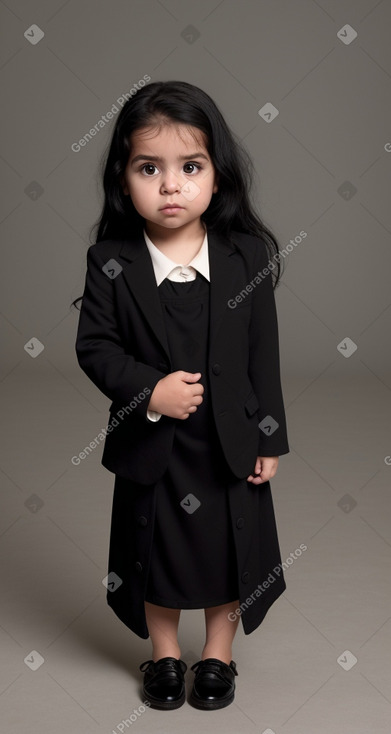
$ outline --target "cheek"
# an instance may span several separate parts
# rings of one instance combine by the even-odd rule
[[[212,175],[208,175],[201,181],[200,186],[201,190],[204,197],[205,198],[211,197],[213,193],[213,186],[214,184]]]
[[[192,184],[192,183],[200,189],[198,196],[193,200],[196,201],[198,197],[203,200],[207,199],[209,197],[212,187],[210,179],[207,175],[202,177],[188,177],[188,181]]]
[[[141,203],[147,201],[149,197],[152,193],[152,188],[149,184],[151,183],[148,181],[146,182],[143,180],[129,182],[129,192],[131,197],[134,202],[139,202]]]

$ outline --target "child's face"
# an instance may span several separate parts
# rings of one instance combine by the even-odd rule
[[[197,137],[197,142],[184,124],[165,125],[158,131],[144,128],[133,133],[131,140],[131,152],[125,172],[123,184],[124,193],[130,196],[137,211],[147,222],[169,230],[181,227],[197,220],[208,207],[213,194],[217,192],[216,174],[213,164],[205,146],[202,132],[196,128],[190,128]],[[175,203],[181,208],[164,209],[165,205]]]

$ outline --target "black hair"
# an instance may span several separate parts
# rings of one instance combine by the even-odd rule
[[[131,134],[143,128],[159,127],[166,124],[178,123],[197,128],[204,133],[206,140],[205,144],[216,172],[218,187],[201,219],[208,228],[230,239],[232,230],[257,236],[265,243],[269,258],[273,258],[280,251],[276,237],[256,213],[250,202],[250,194],[254,178],[254,166],[248,153],[234,133],[230,130],[216,104],[206,92],[186,81],[156,81],[143,87],[125,103],[117,119],[110,142],[101,163],[104,193],[104,202],[101,216],[91,229],[90,237],[97,226],[97,235],[91,244],[108,239],[126,239],[129,232],[139,231],[144,225],[144,220],[135,208],[129,195],[123,193],[122,182],[131,151]],[[281,276],[280,258],[276,258],[277,268],[272,269],[272,281],[275,289]],[[75,306],[82,296],[71,303]]]

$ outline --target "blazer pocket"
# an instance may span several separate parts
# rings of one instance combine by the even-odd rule
[[[259,403],[256,394],[253,392],[246,401],[244,406],[247,414],[248,416],[252,416],[259,408]]]

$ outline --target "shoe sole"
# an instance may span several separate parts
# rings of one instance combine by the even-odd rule
[[[218,700],[219,699],[209,701],[195,697],[192,695],[189,696],[188,702],[196,708],[204,710],[214,710],[218,709],[223,708],[229,705],[233,702],[235,694],[233,692],[229,697],[224,699]]]
[[[163,701],[152,697],[147,693],[143,689],[143,694],[144,700],[147,700],[150,706],[150,707],[162,710],[169,710],[176,709],[180,707],[185,703],[186,699],[185,691],[179,699],[172,701]]]

